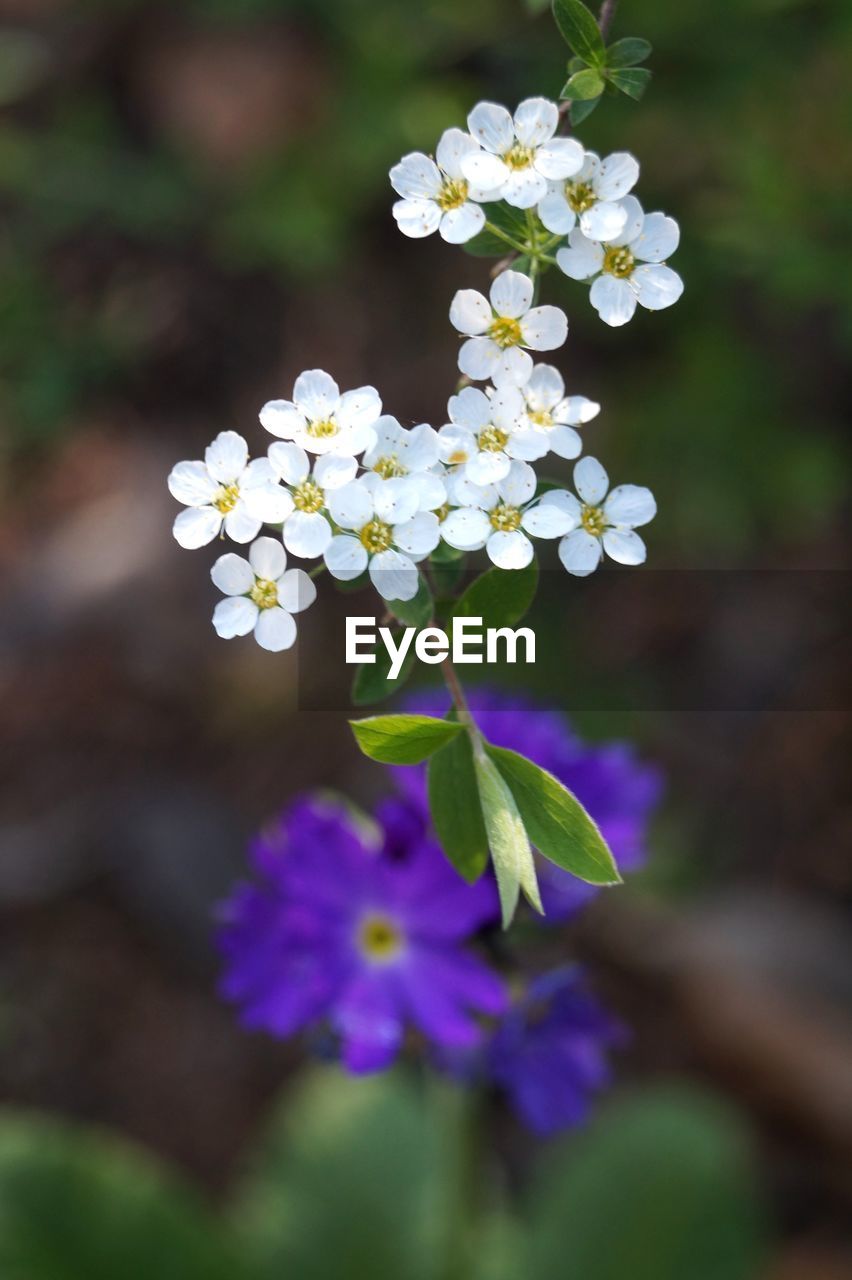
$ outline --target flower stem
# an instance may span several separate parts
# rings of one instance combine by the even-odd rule
[[[526,255],[528,251],[525,247],[504,232],[498,227],[490,221],[486,221],[484,229],[489,232],[512,248],[515,252],[522,255]]]
[[[598,25],[602,35],[605,39],[613,20],[617,6],[617,0],[603,0],[599,14],[598,21]]]

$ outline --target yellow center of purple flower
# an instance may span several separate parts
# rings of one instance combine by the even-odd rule
[[[276,582],[268,579],[257,578],[249,594],[251,599],[259,609],[263,610],[275,607],[278,603],[278,590]]]
[[[634,256],[628,248],[611,246],[605,251],[602,271],[612,275],[617,278],[626,278],[632,274],[635,264]]]
[[[488,333],[492,340],[502,349],[522,344],[522,333],[520,323],[517,319],[508,317],[496,316],[489,328]]]
[[[401,950],[404,942],[403,934],[395,922],[386,916],[375,913],[365,916],[360,922],[357,938],[359,948],[367,960],[374,964],[385,964],[394,960]]]
[[[602,508],[583,504],[581,512],[581,522],[584,529],[589,533],[596,537],[600,537],[606,529],[607,525],[606,517]]]
[[[223,485],[218,488],[212,499],[212,504],[223,516],[233,510],[239,498],[239,487],[235,484]]]

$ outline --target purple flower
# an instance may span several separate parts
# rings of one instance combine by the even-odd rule
[[[647,858],[646,829],[663,793],[662,773],[656,766],[639,761],[629,743],[584,744],[575,734],[566,716],[560,711],[545,709],[526,698],[487,689],[474,689],[469,695],[469,704],[485,737],[494,744],[517,751],[557,777],[579,799],[601,829],[622,873],[640,868]],[[546,920],[563,920],[584,906],[599,891],[540,857],[536,860]],[[428,821],[424,769],[396,768],[394,772],[402,791]],[[410,697],[408,710],[443,716],[450,704],[444,691],[427,691]]]
[[[580,984],[578,971],[563,967],[543,975],[531,982],[523,998],[501,1020],[486,1051],[485,1069],[495,1083],[504,1090],[525,1124],[541,1136],[582,1123],[588,1115],[593,1095],[611,1084],[611,1073],[606,1052],[626,1038],[622,1028]]]
[[[495,890],[489,879],[470,887],[455,874],[434,843],[423,835],[392,825],[374,844],[342,807],[317,797],[298,800],[273,827],[255,840],[249,852],[257,881],[239,888],[224,908],[224,923],[218,938],[225,963],[221,994],[242,1006],[242,1023],[286,1038],[304,1028],[329,1027],[340,1040],[343,1063],[354,1073],[386,1068],[400,1050],[406,1028],[413,1025],[434,1046],[463,1049],[479,1042],[481,1032],[473,1014],[501,1014],[506,1003],[503,981],[461,945],[497,912]]]

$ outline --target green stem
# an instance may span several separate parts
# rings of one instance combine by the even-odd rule
[[[308,571],[308,577],[315,579],[321,575],[326,569],[325,563],[320,563],[312,569]]]
[[[509,236],[493,223],[486,221],[484,229],[492,234],[497,238],[501,240],[518,253],[525,256],[529,250]]]

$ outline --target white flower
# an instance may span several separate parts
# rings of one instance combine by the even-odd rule
[[[423,478],[417,475],[383,480],[372,473],[328,494],[328,505],[331,516],[340,528],[348,531],[334,536],[325,552],[325,563],[333,577],[343,581],[355,579],[367,568],[373,585],[385,600],[410,600],[416,595],[418,587],[417,562],[428,556],[440,540],[438,517],[433,512],[421,510],[421,486]]]
[[[490,396],[477,388],[467,387],[448,401],[448,412],[451,422],[437,434],[441,460],[448,466],[460,466],[467,479],[478,485],[488,485],[508,475],[513,458],[529,461],[545,456],[549,447],[544,434],[525,424],[525,400],[517,387],[506,386],[495,390]]]
[[[583,396],[565,396],[564,380],[556,368],[546,364],[538,364],[527,383],[522,389],[526,408],[526,421],[543,438],[546,449],[564,459],[575,459],[582,451],[582,439],[574,427],[592,420],[600,411],[599,404]]]
[[[579,217],[579,229],[591,240],[610,241],[623,231],[629,212],[621,202],[635,184],[639,175],[639,164],[630,154],[623,152],[613,153],[603,161],[593,152],[587,152],[582,168],[569,180],[549,184],[549,192],[538,205],[538,215],[547,230],[562,236],[573,230]]]
[[[478,203],[491,195],[488,191],[471,185],[462,170],[462,158],[480,152],[479,144],[461,129],[451,128],[444,132],[438,144],[434,161],[423,153],[410,153],[390,170],[390,179],[394,190],[403,198],[395,203],[392,211],[400,230],[409,237],[420,238],[429,235],[437,229],[444,240],[453,244],[463,243],[475,236],[484,226],[485,216]]]
[[[611,326],[621,326],[632,318],[638,303],[650,310],[664,309],[676,302],[683,292],[683,284],[679,275],[662,263],[679,245],[679,228],[675,220],[658,212],[645,215],[639,202],[632,196],[627,196],[622,203],[627,210],[627,220],[621,234],[602,244],[588,238],[577,228],[569,234],[569,247],[558,250],[556,261],[565,274],[577,281],[595,277],[590,292],[590,300],[602,319]]]
[[[656,513],[656,504],[652,494],[647,488],[633,485],[620,485],[607,494],[609,483],[607,473],[596,459],[586,456],[574,467],[574,482],[579,498],[564,490],[549,491],[541,499],[542,504],[560,510],[571,523],[570,530],[560,543],[558,553],[563,566],[574,576],[586,576],[596,569],[605,553],[620,564],[637,565],[646,560],[646,549],[643,540],[634,530],[650,521]]]
[[[450,546],[463,551],[476,550],[485,547],[492,562],[502,569],[521,569],[533,559],[534,551],[527,534],[544,538],[559,537],[572,527],[570,518],[556,505],[544,506],[542,501],[534,503],[536,477],[533,468],[524,462],[514,461],[507,475],[495,484],[480,489],[473,494],[471,504],[450,512],[441,525],[441,536]]]
[[[349,455],[327,454],[315,460],[313,468],[306,452],[293,441],[272,444],[267,454],[274,470],[288,486],[283,490],[288,508],[283,516],[283,543],[289,552],[302,558],[314,558],[322,555],[331,540],[333,531],[330,523],[323,512],[327,504],[326,493],[353,481],[357,470],[357,461]]]
[[[549,305],[532,307],[534,288],[532,282],[526,275],[508,269],[496,277],[490,288],[490,301],[476,290],[458,290],[450,307],[450,322],[461,335],[471,335],[461,346],[458,362],[461,372],[476,381],[491,379],[496,385],[523,385],[532,373],[532,359],[524,347],[539,351],[555,349],[563,344],[567,335],[568,320],[563,310]]]
[[[582,145],[572,138],[554,137],[560,118],[556,104],[543,98],[530,98],[520,104],[513,117],[505,107],[489,102],[479,103],[468,116],[468,125],[471,133],[484,150],[461,156],[462,173],[472,184],[488,190],[517,208],[532,208],[547,195],[548,180],[567,179],[581,169],[584,157]]]
[[[277,522],[286,512],[286,498],[267,459],[257,459],[249,464],[246,440],[235,431],[220,432],[205,452],[205,460],[179,462],[168,476],[168,486],[172,496],[189,508],[177,516],[173,526],[174,537],[183,548],[196,549],[211,542],[223,529],[234,542],[247,543],[257,535],[264,521]]]
[[[275,652],[290,648],[296,639],[296,626],[292,614],[307,608],[316,598],[316,589],[310,577],[301,569],[286,569],[286,554],[280,542],[268,537],[260,537],[250,547],[247,560],[233,553],[222,555],[212,567],[211,576],[214,583],[227,597],[216,606],[213,616],[213,624],[218,636],[227,639],[253,632],[260,647]]]
[[[260,413],[260,423],[273,435],[294,441],[308,452],[319,454],[333,453],[358,455],[373,442],[373,427],[381,412],[381,400],[375,388],[366,386],[341,394],[337,383],[323,370],[309,370],[299,375],[294,385],[292,401],[281,400],[271,401],[264,405]]]

